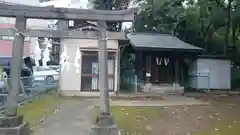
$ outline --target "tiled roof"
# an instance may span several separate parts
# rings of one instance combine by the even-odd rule
[[[135,33],[133,34],[128,34],[127,37],[130,41],[131,45],[136,48],[153,48],[170,49],[175,49],[190,50],[203,51],[203,49],[189,44],[181,40],[176,37],[174,37],[170,35],[165,34],[147,33]]]

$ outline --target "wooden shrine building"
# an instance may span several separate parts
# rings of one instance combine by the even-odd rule
[[[178,84],[185,79],[187,79],[188,69],[188,63],[193,60],[197,58],[198,54],[202,53],[203,49],[194,46],[184,42],[176,37],[169,35],[164,34],[146,33],[136,33],[127,35],[128,38],[134,53],[135,53],[135,72],[138,77],[138,80],[142,81],[147,82],[147,78],[149,77],[152,84],[156,84],[167,83],[169,84],[178,83]]]

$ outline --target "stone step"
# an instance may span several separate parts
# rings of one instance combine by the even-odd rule
[[[147,92],[153,93],[168,94],[175,94],[180,95],[178,94],[183,94],[184,90],[184,87],[179,86],[175,86],[171,85],[172,86],[167,86],[155,85],[147,84],[143,87],[142,91]]]

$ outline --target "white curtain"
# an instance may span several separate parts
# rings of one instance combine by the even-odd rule
[[[93,90],[97,90],[98,88],[98,77],[92,77],[92,81],[91,86],[92,84],[91,89]],[[98,74],[98,64],[99,63],[96,62],[92,63],[92,74]]]
[[[108,60],[108,74],[114,75],[114,60]],[[98,77],[93,77],[92,80],[91,88],[94,90],[97,90],[99,87],[99,82]],[[96,62],[92,63],[92,74],[98,74],[99,70],[98,69],[98,64],[99,63]],[[112,78],[108,78],[108,88],[112,90],[114,87],[114,77],[110,77]]]

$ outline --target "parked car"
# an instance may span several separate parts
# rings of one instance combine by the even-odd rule
[[[52,66],[49,65],[48,67],[53,69],[54,70],[59,70],[60,68],[60,66],[54,66],[50,65]]]
[[[33,75],[34,81],[43,81],[48,84],[54,83],[54,82],[59,80],[59,71],[57,70],[55,70],[49,67],[33,67]]]
[[[24,86],[31,86],[32,84],[32,80],[31,75],[32,77],[32,71],[30,57],[24,57],[23,59],[23,63],[24,63],[21,70],[21,75],[22,81]],[[11,61],[12,57],[6,56],[0,56],[0,66],[3,67],[3,77],[6,79],[10,77],[10,69]],[[4,81],[2,80],[0,80],[0,90],[3,91],[4,89]]]
[[[5,84],[4,79],[7,79],[7,75],[6,72],[3,72],[2,77],[0,81],[0,93],[4,93],[5,89]]]

